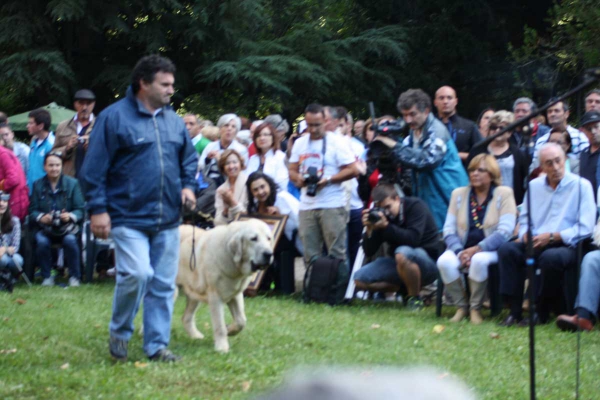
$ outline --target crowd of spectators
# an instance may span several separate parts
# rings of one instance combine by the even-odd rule
[[[540,272],[529,285],[534,294],[537,312],[528,317],[546,324],[554,312],[560,329],[591,329],[596,319],[600,294],[600,252],[593,237],[600,169],[600,89],[591,90],[585,97],[585,113],[576,129],[567,101],[555,102],[541,118],[528,118],[538,107],[530,98],[515,99],[511,110],[484,108],[475,122],[458,115],[458,95],[451,86],[442,86],[432,98],[421,89],[409,89],[399,96],[397,109],[407,127],[404,137],[380,134],[380,124],[397,120],[391,115],[375,120],[355,120],[345,107],[310,104],[294,128],[279,114],[252,121],[230,112],[219,117],[216,125],[191,113],[182,117],[198,157],[196,211],[211,225],[227,224],[243,213],[267,215],[285,214],[289,217],[278,251],[292,251],[308,264],[323,254],[343,260],[358,289],[389,299],[401,297],[408,308],[418,310],[425,306],[420,291],[440,278],[446,287],[447,301],[457,306],[453,323],[468,317],[474,325],[482,322],[490,267],[499,269],[500,283],[496,289],[511,309],[502,326],[526,326],[522,305],[526,288],[525,254],[529,216],[536,264]],[[41,108],[30,113],[27,130],[31,138],[29,146],[16,141],[8,119],[0,120],[0,211],[1,229],[0,268],[20,268],[24,261],[18,256],[20,227],[27,215],[35,240],[36,265],[40,267],[44,286],[52,286],[52,245],[61,245],[71,287],[80,285],[80,249],[77,243],[85,213],[79,173],[88,151],[90,135],[95,135],[94,93],[84,88],[74,94],[75,117],[61,122],[53,133],[49,113]],[[567,274],[577,270],[576,245],[582,244],[585,252],[578,298],[566,296]],[[385,148],[402,182],[386,177],[374,147]],[[486,139],[520,119],[527,120],[527,129],[520,126],[492,139]],[[361,243],[366,261],[354,266]],[[524,199],[529,189],[531,209]],[[278,269],[294,266],[277,265]]]

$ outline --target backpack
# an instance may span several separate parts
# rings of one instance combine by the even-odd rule
[[[326,303],[333,306],[343,302],[348,281],[348,270],[344,261],[330,256],[314,257],[307,268],[304,278],[304,283],[303,298],[304,302],[309,302]]]

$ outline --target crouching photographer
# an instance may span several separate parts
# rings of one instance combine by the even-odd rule
[[[30,205],[30,218],[35,235],[36,247],[35,255],[43,277],[42,286],[54,286],[54,280],[51,275],[52,259],[51,248],[53,244],[61,244],[64,251],[65,262],[69,270],[69,286],[79,286],[81,273],[80,268],[80,251],[77,236],[83,219],[84,199],[78,181],[62,174],[62,160],[60,152],[50,152],[45,156],[44,165],[46,176],[34,182]]]
[[[372,196],[375,207],[369,210],[364,210],[362,221],[366,231],[363,237],[363,248],[366,256],[373,256],[383,243],[388,244],[388,256],[379,258],[363,267],[353,275],[358,290],[390,292],[400,292],[405,299],[406,306],[413,310],[420,310],[424,305],[419,295],[421,288],[434,282],[438,275],[435,261],[443,251],[442,243],[439,238],[437,225],[431,212],[422,200],[412,197],[401,197],[395,187],[390,184],[380,184],[373,189]]]

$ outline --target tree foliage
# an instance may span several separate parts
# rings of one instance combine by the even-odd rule
[[[507,0],[500,6],[490,1],[395,0],[178,0],[105,0],[101,2],[84,0],[4,0],[0,8],[0,74],[5,80],[0,93],[11,93],[13,108],[42,105],[54,100],[69,105],[71,93],[82,87],[92,87],[98,98],[98,108],[104,107],[124,94],[133,65],[144,54],[159,53],[172,59],[177,66],[175,106],[214,119],[221,113],[231,111],[253,117],[278,111],[291,120],[298,116],[306,104],[313,101],[345,105],[359,115],[366,116],[366,103],[373,99],[381,112],[394,113],[396,96],[410,87],[421,87],[431,93],[444,83],[457,87],[464,115],[475,115],[486,101],[506,101],[513,93],[514,76],[507,67],[507,46],[524,24],[516,10],[525,7],[517,0]]]

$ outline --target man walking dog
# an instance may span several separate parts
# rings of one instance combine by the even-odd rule
[[[180,358],[168,350],[176,276],[178,271],[180,208],[185,202],[195,204],[194,188],[197,156],[183,121],[169,106],[174,90],[175,67],[170,60],[156,55],[142,57],[133,70],[131,87],[127,90],[126,97],[107,108],[98,116],[90,142],[82,173],[93,234],[100,239],[111,236],[115,243],[117,277],[110,326],[109,350],[113,358],[122,361],[127,359],[128,342],[134,330],[133,321],[143,298],[144,350],[151,361],[175,362]]]

